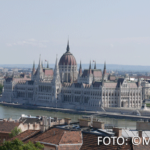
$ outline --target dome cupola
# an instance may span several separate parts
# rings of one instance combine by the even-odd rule
[[[60,65],[69,65],[69,66],[73,65],[77,65],[75,57],[71,54],[73,53],[70,53],[69,40],[67,46],[66,51],[62,56],[60,59],[59,64]]]

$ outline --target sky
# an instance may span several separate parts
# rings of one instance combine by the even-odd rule
[[[71,52],[75,57],[78,64],[81,60],[85,65],[91,60],[96,60],[97,63],[102,64],[105,60],[107,64],[134,65],[141,65],[150,66],[150,0],[12,0],[3,1],[1,1],[0,2],[0,64],[32,64],[33,62],[38,63],[40,53],[43,60],[48,60],[50,64],[55,64],[56,54],[60,60],[60,57],[65,53],[68,39],[69,39],[70,49]]]

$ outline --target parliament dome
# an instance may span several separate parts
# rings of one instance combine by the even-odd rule
[[[60,59],[59,64],[60,65],[77,65],[75,57],[71,54],[73,53],[70,53],[69,40],[68,42],[66,52],[64,53]]]

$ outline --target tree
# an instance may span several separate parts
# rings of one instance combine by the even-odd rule
[[[15,127],[11,132],[9,135],[10,137],[11,138],[16,136],[22,132],[20,128]]]
[[[12,141],[7,141],[3,143],[0,147],[0,150],[41,150],[45,147],[43,145],[38,142],[35,144],[33,144],[33,143],[29,141],[29,142],[25,144],[21,141],[18,139],[16,139]]]

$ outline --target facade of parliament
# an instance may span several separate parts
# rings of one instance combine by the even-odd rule
[[[81,62],[78,70],[77,63],[75,58],[70,51],[69,41],[67,45],[66,52],[62,56],[58,62],[56,57],[55,69],[50,69],[48,63],[46,68],[43,67],[42,62],[40,57],[39,62],[37,69],[34,63],[31,74],[31,78],[27,78],[25,74],[19,77],[15,77],[14,75],[5,77],[4,86],[2,97],[2,100],[8,102],[17,102],[23,104],[39,105],[46,106],[66,108],[72,109],[89,110],[100,110],[103,108],[108,107],[141,108],[142,104],[142,89],[140,79],[136,82],[130,81],[125,78],[117,78],[108,74],[106,70],[106,64],[105,62],[103,71],[96,68],[96,61],[93,69],[90,62],[89,68],[83,70]]]

